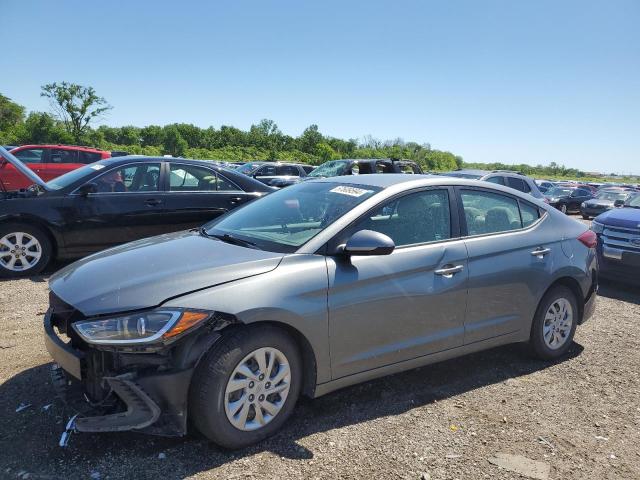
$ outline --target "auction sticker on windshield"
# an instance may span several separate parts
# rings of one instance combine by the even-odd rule
[[[92,167],[89,167],[95,170],[100,170],[104,168],[104,165],[98,164],[94,165],[90,166]]]
[[[330,192],[343,194],[355,197],[359,197],[368,193],[370,193],[373,191],[354,187],[344,186],[339,186],[330,190]]]

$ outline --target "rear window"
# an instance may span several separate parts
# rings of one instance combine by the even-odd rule
[[[524,180],[520,178],[510,177],[508,177],[509,187],[513,188],[522,192],[528,193],[532,190],[530,188]]]
[[[100,161],[102,158],[100,153],[94,152],[79,151],[79,163],[87,164],[92,163],[98,161]]]

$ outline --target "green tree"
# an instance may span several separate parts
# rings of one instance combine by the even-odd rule
[[[184,156],[188,146],[187,141],[183,138],[178,129],[175,125],[172,125],[164,128],[164,141],[163,139],[164,154],[168,154],[175,157]]]
[[[73,139],[63,126],[50,115],[46,113],[38,112],[31,112],[25,121],[20,135],[18,139],[19,143],[31,143],[35,144],[58,143],[72,143]]]
[[[62,121],[66,129],[71,135],[76,142],[81,142],[82,137],[87,131],[91,122],[100,117],[112,108],[103,97],[99,97],[96,93],[93,87],[86,87],[73,83],[63,82],[61,83],[53,83],[42,86],[41,96],[49,99],[52,109],[57,117]]]
[[[14,102],[4,95],[0,94],[0,131],[8,131],[16,127],[24,121],[25,111],[24,107]]]
[[[323,141],[323,137],[319,130],[317,125],[314,124],[305,129],[298,142],[300,150],[304,152],[313,154],[316,150],[319,143]]]

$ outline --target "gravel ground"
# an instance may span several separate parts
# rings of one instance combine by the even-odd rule
[[[615,284],[602,284],[595,316],[577,331],[575,343],[567,359],[552,363],[533,360],[518,346],[504,347],[348,388],[315,400],[301,400],[290,423],[279,435],[255,447],[235,452],[222,451],[202,438],[169,439],[132,434],[73,435],[67,449],[56,446],[69,414],[54,397],[48,374],[49,357],[43,345],[41,322],[47,303],[47,285],[45,277],[0,282],[0,478],[60,479],[173,478],[382,478],[433,479],[528,478],[496,465],[488,460],[501,454],[519,455],[540,463],[538,477],[556,479],[640,479],[640,289],[631,290]],[[16,413],[21,404],[30,406]]]

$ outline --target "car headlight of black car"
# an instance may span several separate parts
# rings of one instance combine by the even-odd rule
[[[91,319],[74,323],[73,328],[86,343],[102,345],[130,345],[154,343],[169,343],[186,332],[212,317],[214,312],[198,310],[176,309],[158,309],[112,317]]]
[[[591,228],[591,229],[594,233],[599,234],[603,233],[604,227],[604,225],[595,221],[592,221]]]

